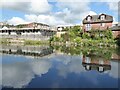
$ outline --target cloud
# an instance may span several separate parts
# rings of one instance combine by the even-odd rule
[[[1,82],[2,80],[2,86],[6,87],[21,88],[24,86],[28,85],[33,78],[35,78],[35,75],[37,75],[41,76],[42,74],[46,74],[51,67],[51,63],[50,60],[49,60],[46,58],[43,59],[43,58],[40,60],[30,60],[29,62],[29,60],[25,62],[21,62],[15,61],[8,64],[9,63],[4,63],[0,69],[2,68],[2,75],[5,75],[3,76]],[[17,58],[19,58],[18,56]]]
[[[51,5],[49,4],[47,0],[31,0],[31,6],[29,10],[33,12],[34,13],[46,13],[47,12],[48,13],[51,9]]]
[[[79,21],[80,22],[81,21],[83,16],[86,12],[90,11],[89,3],[91,2],[81,2],[78,0],[70,0],[67,2],[66,0],[66,2],[63,0],[58,0],[56,6],[56,7],[60,9],[60,11],[55,13],[55,17],[60,18],[65,21],[65,22],[70,24],[75,23]]]
[[[97,13],[93,11],[88,12],[88,15],[97,15]]]
[[[82,13],[78,15],[73,13],[70,13],[72,12],[67,9],[64,9],[63,12],[57,12],[54,14],[45,15],[43,14],[38,15],[32,14],[26,14],[24,17],[24,18],[17,17],[13,17],[7,21],[9,24],[14,24],[15,25],[19,24],[23,24],[31,22],[36,22],[43,23],[51,25],[70,25],[75,24],[78,20],[80,25],[80,21],[82,21],[88,14],[91,15],[95,15],[97,14],[93,11],[89,11]]]
[[[119,69],[119,61],[118,63],[116,62],[111,61],[111,67],[112,65],[110,72],[108,73],[111,77],[119,79],[117,78],[120,78],[119,71],[118,73]]]
[[[9,24],[17,25],[18,24],[24,24],[28,22],[23,19],[19,17],[14,17],[7,21]]]
[[[96,15],[96,12],[92,11],[89,5],[90,5],[91,1],[92,2],[96,0],[85,0],[81,2],[82,1],[76,0],[71,0],[67,1],[63,0],[27,0],[26,2],[22,0],[17,0],[19,1],[13,0],[13,1],[1,0],[0,7],[6,8],[9,9],[21,11],[25,12],[25,16],[24,14],[23,18],[13,16],[8,22],[12,24],[18,24],[22,23],[35,22],[46,23],[50,25],[69,25],[78,24],[82,24],[82,22],[81,22],[88,14],[91,15]],[[118,0],[107,0],[106,2],[109,7],[110,10],[117,12],[118,10]],[[99,2],[105,2],[104,0],[100,0]],[[51,4],[50,2],[55,2],[55,4]],[[17,21],[19,22],[16,22]]]
[[[50,25],[69,25],[76,24],[80,24],[80,23],[86,15],[90,14],[91,15],[96,14],[95,12],[90,10],[89,3],[90,2],[80,2],[76,0],[76,2],[74,2],[74,0],[69,1],[71,2],[63,2],[62,0],[58,0],[55,5],[59,11],[53,12],[46,14],[37,14],[39,15],[33,14],[27,14],[24,16],[25,17],[20,19],[18,16],[18,18],[16,17],[11,18],[13,19],[8,20],[10,24],[10,22],[13,24],[17,24],[21,22],[25,23],[26,22],[35,22],[46,23]],[[34,5],[31,7],[35,7],[31,9],[35,9],[36,10],[31,10],[33,11],[37,10],[36,12],[40,10],[36,9],[36,8],[40,7],[38,6],[34,6],[36,4],[33,3],[38,3],[36,2],[32,3]],[[18,19],[18,23],[16,22]]]
[[[32,22],[35,21],[41,23],[45,23],[51,25],[55,25],[61,23],[59,24],[64,24],[66,22],[62,21],[59,17],[59,19],[51,15],[42,15],[44,14],[40,15],[36,15],[28,14],[30,15],[25,15],[25,18],[26,20],[31,22],[32,20]]]
[[[9,1],[9,2],[6,0],[1,0],[0,3],[0,8],[4,8],[14,10],[25,12],[27,14],[23,17],[25,18],[15,17],[15,16],[13,17],[9,20],[8,21],[9,23],[14,24],[25,23],[31,21],[35,21],[43,23],[47,23],[51,25],[61,25],[61,24],[63,25],[77,23],[75,22],[81,21],[82,18],[84,13],[89,12],[87,11],[91,11],[90,10],[89,6],[88,6],[90,2],[79,2],[79,0],[71,0],[68,2],[64,2],[64,0],[58,0],[54,2],[56,2],[55,5],[49,4],[51,3],[47,2],[51,0],[46,1],[48,0],[27,0],[26,2],[22,0],[19,0],[15,1],[17,0]],[[61,10],[59,11],[52,11],[54,6],[56,6],[56,10]],[[90,0],[86,0],[88,1]],[[19,22],[16,22],[17,21]]]
[[[6,0],[1,0],[0,3],[0,8],[4,8],[9,9],[21,11],[28,13],[36,13],[34,14],[46,13],[50,12],[51,8],[51,5],[46,1],[48,0],[26,0],[28,1],[20,0],[14,0],[10,1]]]
[[[117,12],[118,12],[118,2],[110,2],[106,3],[108,4],[110,10]]]
[[[72,73],[79,74],[83,72],[85,72],[84,67],[80,64],[82,64],[82,58],[78,56],[79,57],[75,56],[63,55],[58,55],[53,58],[56,58],[57,57],[56,61],[60,62],[62,63],[58,63],[57,67],[56,67],[58,71],[59,76],[61,76],[65,78],[66,78],[68,74]]]
[[[115,15],[114,16],[118,15],[119,9],[118,11],[118,6],[119,0],[100,0],[100,2],[105,2],[108,6],[109,10],[111,10]]]
[[[60,24],[64,25],[67,24],[65,21],[60,18],[55,17],[51,15],[43,15],[45,14],[38,15],[32,14],[28,14],[24,16],[24,18],[17,17],[13,17],[7,21],[9,24],[17,25],[18,24],[23,24],[33,22],[43,23],[51,25],[56,25]]]

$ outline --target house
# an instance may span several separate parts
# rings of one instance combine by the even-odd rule
[[[87,17],[83,19],[83,30],[86,31],[93,30],[91,29],[98,30],[104,30],[108,29],[112,27],[113,17],[109,15],[105,14],[102,14],[98,15],[91,15],[85,16]]]
[[[114,25],[114,26],[110,28],[112,31],[115,38],[120,38],[120,21],[119,23]]]
[[[111,70],[111,65],[110,60],[105,60],[104,58],[100,58],[100,57],[96,59],[91,57],[87,57],[83,55],[82,62],[82,64],[85,69],[85,70],[89,71],[90,70],[97,70],[99,72],[103,72],[109,70]]]
[[[13,25],[11,25],[6,22],[0,22],[0,29],[3,29],[1,30],[11,28],[15,28],[15,26]]]
[[[0,29],[3,27],[4,23],[2,22],[0,22]]]
[[[66,28],[70,29],[71,28],[75,26],[71,25],[59,25],[61,26],[57,26],[57,31],[62,31]]]
[[[61,37],[61,35],[66,33],[66,30],[65,29],[67,28],[69,29],[75,26],[70,25],[72,26],[68,25],[59,25],[61,26],[57,26],[57,30],[56,37]]]

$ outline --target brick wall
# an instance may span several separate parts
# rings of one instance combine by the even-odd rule
[[[112,23],[103,23],[106,25],[102,26],[101,27],[101,23],[94,23],[96,24],[91,24],[91,29],[98,29],[102,30],[110,28],[112,25]],[[86,24],[83,25],[83,30],[87,31],[86,30]]]
[[[112,31],[113,33],[114,38],[116,38],[120,36],[120,30],[118,31]]]

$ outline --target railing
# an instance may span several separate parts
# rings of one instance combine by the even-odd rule
[[[44,27],[38,28],[34,27],[36,28],[13,28],[1,29],[0,30],[32,30],[30,29],[34,30],[32,29],[36,30],[40,29],[41,30],[47,30],[52,31],[56,31],[58,30],[54,27],[55,28],[51,27]]]

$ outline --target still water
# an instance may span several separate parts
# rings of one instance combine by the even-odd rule
[[[119,78],[118,71],[118,65],[120,62],[120,52],[118,48],[117,49],[101,47],[76,47],[58,46],[52,47],[47,45],[39,46],[27,46],[7,45],[2,45],[2,49],[1,47],[0,52],[1,62],[0,67],[2,75],[0,75],[1,79],[0,80],[0,87],[9,88],[118,88],[118,82]]]

